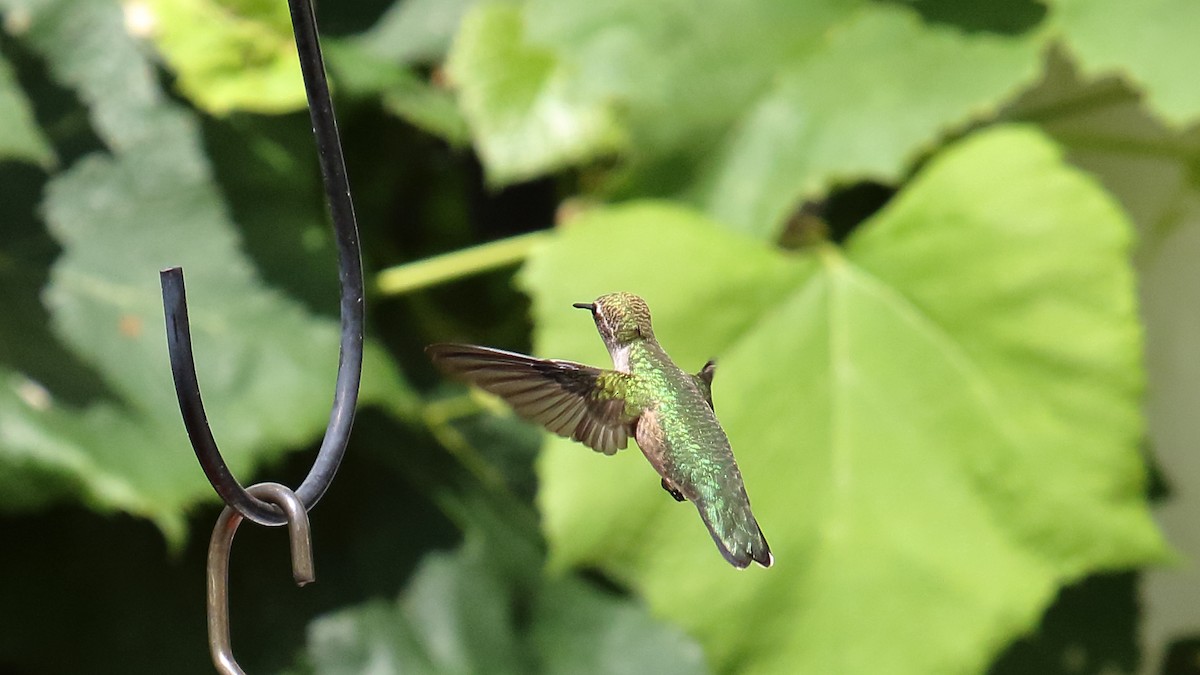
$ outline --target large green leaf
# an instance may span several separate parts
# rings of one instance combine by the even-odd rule
[[[46,59],[55,78],[89,103],[93,127],[113,152],[89,154],[49,183],[43,205],[45,220],[63,249],[44,295],[54,335],[100,375],[108,394],[82,403],[66,403],[18,374],[0,372],[0,378],[18,394],[0,397],[0,461],[14,483],[22,476],[55,477],[99,508],[124,510],[154,519],[173,538],[182,534],[184,508],[212,493],[194,461],[180,420],[166,353],[158,269],[181,263],[187,274],[191,322],[200,381],[213,430],[232,469],[246,480],[254,466],[312,438],[326,424],[338,351],[337,322],[312,316],[300,304],[263,285],[243,253],[203,154],[194,117],[163,97],[150,67],[124,30],[119,7],[105,0],[63,0],[44,4],[32,15],[28,43]],[[393,365],[378,346],[368,347],[362,399],[402,406],[412,402]]]
[[[1126,77],[1141,88],[1155,111],[1173,124],[1184,126],[1200,119],[1200,90],[1193,85],[1192,65],[1200,60],[1200,41],[1196,40],[1196,27],[1200,25],[1200,4],[1190,0],[1156,0],[1134,3],[1117,0],[1056,0],[1054,13],[1065,43],[1080,59],[1089,72],[1114,72]]]
[[[1036,77],[1042,34],[1005,36],[982,33],[967,35],[954,28],[923,22],[914,11],[901,6],[842,0],[799,3],[786,0],[709,3],[701,9],[687,2],[607,2],[530,0],[520,4],[483,3],[469,14],[448,63],[491,181],[504,184],[614,153],[622,153],[633,172],[623,187],[633,194],[682,194],[732,228],[764,235],[774,234],[801,198],[839,179],[857,177],[895,179],[914,156],[939,139],[943,133],[989,111],[1016,87]]]
[[[1164,547],[1145,507],[1139,441],[1140,341],[1128,255],[1132,231],[1120,211],[1091,180],[1064,165],[1053,144],[1027,128],[1003,128],[971,138],[940,156],[841,250],[828,244],[791,255],[734,234],[688,210],[657,204],[632,205],[587,215],[533,256],[520,279],[533,296],[539,353],[597,363],[605,359],[590,325],[568,305],[616,289],[644,294],[655,314],[656,332],[684,368],[695,369],[710,355],[721,358],[713,397],[741,465],[752,501],[778,561],[773,569],[737,574],[720,558],[693,509],[666,498],[651,470],[635,451],[607,459],[565,442],[552,442],[542,455],[540,499],[556,565],[598,564],[638,587],[658,613],[680,622],[703,641],[714,664],[754,672],[891,672],[967,672],[981,670],[1009,639],[1032,628],[1059,586],[1093,570],[1121,568],[1161,558]]]

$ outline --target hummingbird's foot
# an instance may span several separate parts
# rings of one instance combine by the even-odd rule
[[[686,501],[686,499],[682,493],[664,478],[662,478],[661,482],[663,489],[667,491],[676,501],[681,502]]]

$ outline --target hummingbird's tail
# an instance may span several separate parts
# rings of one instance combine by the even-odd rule
[[[715,503],[715,500],[697,500],[696,506],[714,541],[727,561],[739,569],[746,568],[752,562],[756,562],[765,568],[771,567],[774,560],[768,544],[750,508],[749,501],[742,493],[742,503],[731,510],[728,504]]]

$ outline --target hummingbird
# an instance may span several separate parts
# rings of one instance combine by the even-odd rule
[[[449,375],[499,396],[520,416],[609,456],[626,447],[631,436],[661,478],[661,485],[676,501],[693,503],[725,560],[741,570],[753,562],[770,568],[774,558],[753,513],[730,443],[714,412],[710,391],[716,363],[711,360],[695,375],[682,371],[655,339],[647,303],[630,292],[604,294],[591,303],[574,303],[575,308],[589,310],[614,364],[611,370],[563,360],[542,359],[503,350],[462,344],[435,344],[425,348],[434,364]]]

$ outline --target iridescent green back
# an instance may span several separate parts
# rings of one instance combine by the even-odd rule
[[[648,458],[697,508],[722,552],[731,563],[743,567],[754,559],[766,565],[770,563],[769,549],[751,510],[741,475],[726,435],[694,377],[678,368],[655,341],[638,341],[630,346],[629,359],[630,370],[634,377],[629,397],[637,406],[654,411],[651,416],[643,417],[641,424],[651,420],[660,427],[649,447],[641,447]],[[639,446],[648,435],[640,431]]]

